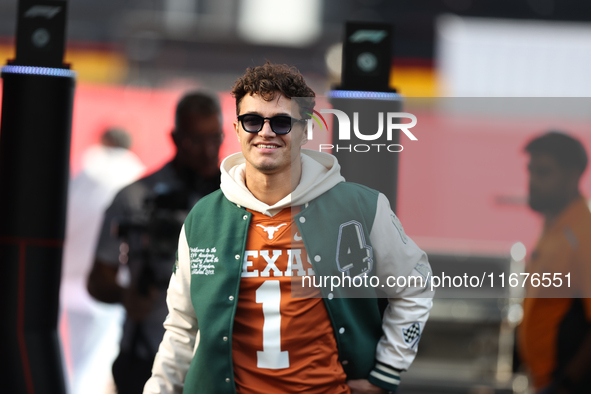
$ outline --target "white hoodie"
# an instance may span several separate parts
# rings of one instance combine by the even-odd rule
[[[272,216],[287,207],[302,205],[316,198],[336,185],[346,180],[340,175],[340,166],[336,158],[330,154],[304,149],[301,155],[302,171],[300,181],[295,190],[274,205],[270,206],[256,199],[246,186],[245,181],[245,158],[240,152],[227,157],[221,164],[221,189],[228,200],[243,207]]]

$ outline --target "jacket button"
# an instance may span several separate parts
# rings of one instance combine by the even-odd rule
[[[334,294],[333,293],[329,293],[327,297],[330,301],[331,300],[334,298]]]
[[[229,298],[230,301],[233,301],[234,300],[234,296],[232,295],[230,295]]]
[[[316,262],[320,262],[321,261],[321,257],[320,255],[316,255],[314,258],[315,263]]]
[[[343,360],[342,363],[342,365],[348,365],[349,361],[348,363],[348,360]]]
[[[237,207],[240,208],[241,208],[241,205],[237,204]]]
[[[339,334],[343,334],[345,332],[345,328],[343,327],[342,326],[339,330]]]
[[[225,381],[227,383],[231,382],[230,381],[230,378],[226,378]]]
[[[228,341],[228,337],[226,336],[224,336],[223,339],[223,341]]]
[[[299,220],[301,223],[305,223],[306,220],[305,217],[300,217]]]
[[[244,215],[243,218],[243,220],[247,220],[248,219],[248,215]]]
[[[240,255],[235,255],[235,259],[238,260],[240,259]]]

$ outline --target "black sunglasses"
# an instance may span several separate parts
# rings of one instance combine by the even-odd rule
[[[265,117],[255,114],[244,114],[237,117],[237,118],[241,123],[244,130],[250,133],[258,133],[263,127],[265,120],[269,120],[272,131],[279,135],[283,135],[288,134],[291,130],[293,123],[302,122],[306,119],[299,119],[284,115],[278,115],[271,117]]]

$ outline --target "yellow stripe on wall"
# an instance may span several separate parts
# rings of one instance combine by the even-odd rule
[[[128,63],[123,55],[113,51],[93,50],[68,49],[65,58],[65,63],[71,64],[72,69],[78,73],[78,80],[86,82],[101,83],[119,83],[124,81],[128,72]]]
[[[72,69],[77,72],[77,81],[96,83],[119,83],[125,80],[128,72],[128,65],[124,56],[114,51],[104,50],[88,49],[68,48],[65,58],[65,63],[70,64]],[[5,45],[0,45],[0,65],[6,64],[7,60],[11,60],[15,58],[15,49],[13,45]]]
[[[391,69],[389,85],[397,90],[399,93],[406,97],[437,97],[439,93],[437,77],[435,69],[431,67],[419,66],[396,66]]]

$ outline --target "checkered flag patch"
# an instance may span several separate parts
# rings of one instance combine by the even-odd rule
[[[416,322],[409,327],[405,329],[405,328],[402,329],[404,340],[407,344],[411,344],[417,340],[420,336],[421,332],[420,331],[420,323]]]

